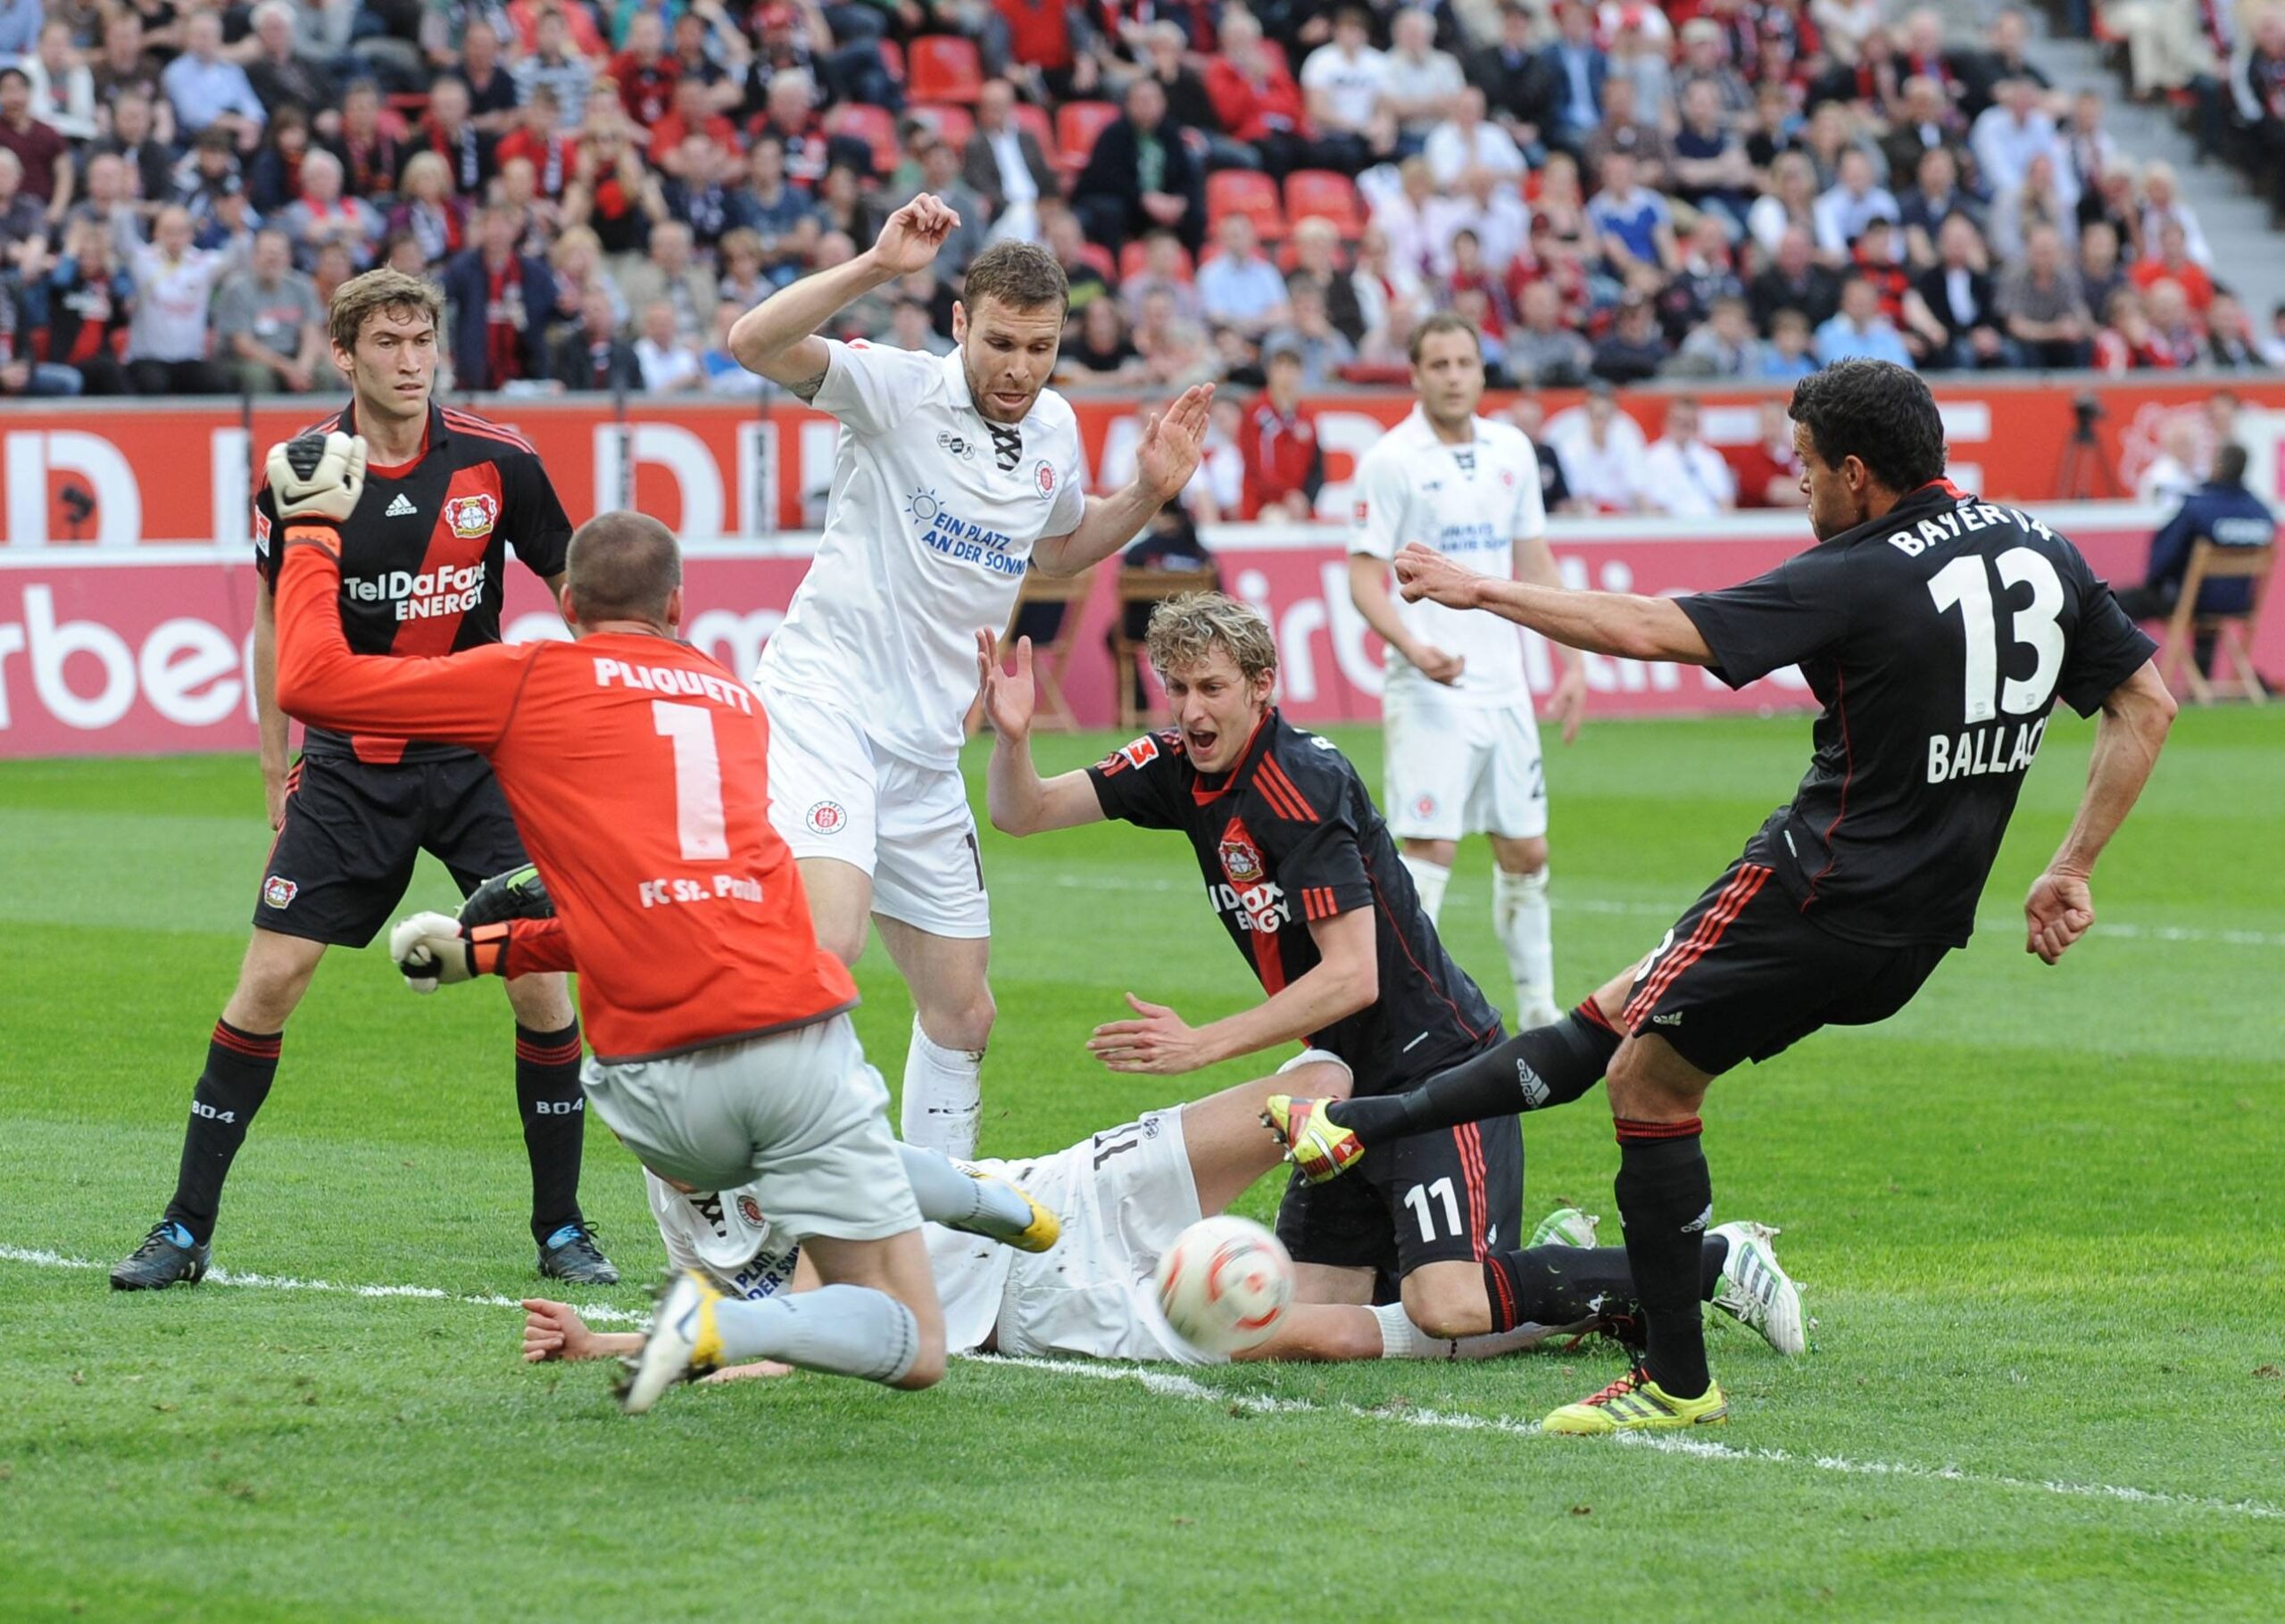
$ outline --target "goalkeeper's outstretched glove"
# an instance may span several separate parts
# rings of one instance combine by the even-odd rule
[[[537,919],[555,916],[551,896],[535,865],[528,863],[488,879],[469,896],[455,916],[461,924],[470,927],[512,919]]]
[[[311,435],[271,446],[266,463],[267,480],[281,522],[320,520],[338,526],[347,520],[361,495],[367,468],[367,441],[337,431],[323,435]]]
[[[414,992],[430,994],[439,986],[464,982],[479,974],[501,973],[509,934],[505,922],[472,925],[440,913],[424,912],[402,920],[390,932],[389,953]]]

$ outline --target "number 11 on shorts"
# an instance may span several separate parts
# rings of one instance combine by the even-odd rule
[[[1456,1238],[1462,1234],[1462,1226],[1453,1179],[1448,1175],[1428,1185],[1415,1184],[1407,1190],[1403,1197],[1404,1204],[1413,1212],[1419,1224],[1423,1243],[1433,1243],[1437,1238],[1432,1200],[1441,1202],[1449,1234]]]

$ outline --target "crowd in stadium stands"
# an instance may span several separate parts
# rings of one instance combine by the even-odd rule
[[[839,333],[943,352],[962,267],[990,240],[1016,235],[1048,244],[1072,280],[1064,382],[1152,392],[1219,378],[1260,392],[1225,404],[1209,514],[1305,507],[1314,439],[1300,397],[1345,381],[1400,380],[1410,328],[1429,311],[1455,309],[1476,326],[1495,385],[1785,381],[1849,355],[1944,369],[2255,369],[2285,360],[2285,311],[2263,330],[2225,286],[2172,170],[2119,151],[2098,95],[2058,96],[2025,54],[2026,17],[1995,7],[1982,38],[1948,38],[1938,12],[1873,0],[1441,0],[1433,7],[1267,0],[0,0],[0,394],[307,392],[336,388],[321,313],[340,282],[378,263],[434,278],[446,292],[450,388],[754,394],[725,344],[727,322],[777,286],[864,250],[889,209],[927,189],[962,216],[936,268],[864,298],[836,319]],[[2285,175],[2285,0],[2074,4],[2062,17],[2117,40],[2138,93],[2174,95],[2215,150]],[[1654,446],[1598,394],[1583,418],[1577,502],[1759,501],[1783,478],[1708,453],[1685,410]]]

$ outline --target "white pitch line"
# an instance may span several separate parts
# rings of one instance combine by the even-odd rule
[[[1897,1478],[2177,1508],[2266,1520],[2285,1520],[2285,1510],[2256,1501],[2229,1501],[2120,1486],[1975,1473],[1911,1463],[1805,1455],[1778,1449],[1735,1446],[1700,1439],[1623,1433],[1613,1443],[1666,1454],[1732,1462],[1794,1465],[1844,1475]],[[1034,1371],[1066,1377],[1131,1383],[1155,1396],[1262,1414],[1326,1414],[1437,1429],[1536,1437],[1542,1431],[1538,1423],[1505,1417],[1412,1408],[1378,1409],[1220,1390],[1180,1374],[1141,1365],[992,1355],[964,1355],[971,1363]],[[368,1298],[423,1299],[497,1308],[519,1308],[521,1299],[489,1294],[456,1294],[435,1288],[407,1285],[357,1285],[212,1268],[204,1279],[212,1283],[238,1287],[329,1293]],[[52,1269],[95,1272],[104,1264],[45,1249],[0,1244],[0,1261]],[[590,1322],[647,1324],[649,1316],[602,1305],[581,1305],[577,1311]]]

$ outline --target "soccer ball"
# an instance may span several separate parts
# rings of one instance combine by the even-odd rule
[[[1185,1340],[1207,1352],[1228,1355],[1258,1346],[1270,1338],[1286,1313],[1294,1288],[1294,1269],[1287,1250],[1267,1228],[1242,1217],[1222,1214],[1186,1228],[1159,1260],[1154,1278],[1159,1303],[1169,1325]]]

